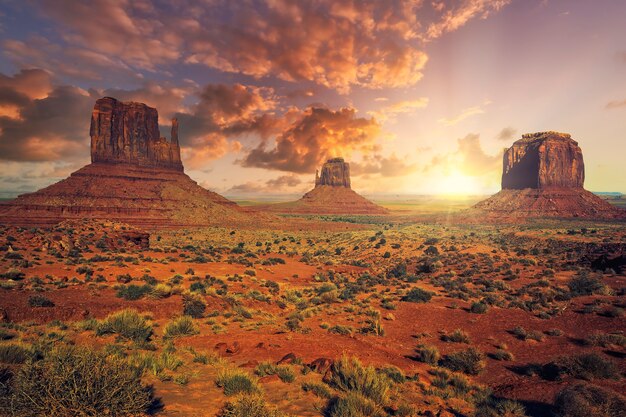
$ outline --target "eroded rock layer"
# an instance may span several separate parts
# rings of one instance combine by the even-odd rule
[[[540,132],[531,134],[526,134],[505,151],[503,161],[502,189],[518,189],[533,188],[537,189],[554,188],[582,188],[584,181],[584,165],[582,151],[577,142],[571,139],[570,135],[556,132]]]
[[[322,167],[321,174],[316,173],[315,187],[322,186],[329,186],[351,188],[349,164],[345,162],[343,158],[334,158],[328,160]]]
[[[167,168],[182,171],[183,167],[180,156],[180,149],[178,141],[178,123],[176,119],[172,120],[171,142],[159,134],[158,114],[156,109],[142,103],[132,102],[122,102],[110,97],[98,99],[92,113],[90,132],[91,138],[91,162],[122,163]]]

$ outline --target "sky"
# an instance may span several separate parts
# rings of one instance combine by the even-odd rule
[[[312,188],[316,171],[327,158],[342,156],[351,164],[352,188],[367,195],[444,194],[489,194],[499,190],[503,150],[526,133],[550,130],[570,133],[583,149],[587,190],[626,192],[626,2],[622,0],[204,0],[89,0],[2,0],[0,8],[0,197],[7,198],[48,186],[89,162],[89,122],[95,100],[104,96],[145,103],[158,109],[163,136],[169,136],[169,119],[177,116],[185,171],[202,186],[229,196],[253,196],[302,193]]]

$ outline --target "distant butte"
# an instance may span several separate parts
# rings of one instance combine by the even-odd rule
[[[321,171],[316,171],[315,187],[304,195],[301,199],[294,202],[268,205],[261,207],[265,210],[283,213],[304,214],[359,215],[384,215],[389,214],[388,210],[363,197],[351,189],[350,168],[348,163],[342,158],[332,158],[322,165]]]
[[[487,218],[506,219],[542,217],[610,219],[626,218],[626,211],[615,207],[594,194],[584,189],[585,170],[582,151],[577,142],[573,140],[569,134],[550,131],[526,134],[505,151],[503,159],[502,190],[490,198],[475,205],[472,210]]]
[[[178,140],[178,123],[176,119],[172,120],[171,141],[159,136],[158,111],[142,103],[121,102],[109,96],[96,101],[91,118],[91,157],[92,163],[71,174],[68,178],[36,192],[22,195],[8,203],[0,205],[0,223],[29,226],[49,225],[72,219],[107,219],[142,227],[170,227],[190,225],[224,225],[256,223],[264,216],[247,210],[219,195],[201,187],[184,173]]]

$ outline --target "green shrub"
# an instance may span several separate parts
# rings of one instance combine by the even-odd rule
[[[24,345],[17,343],[8,343],[4,344],[0,344],[0,363],[11,364],[21,364],[25,362],[29,359],[33,357],[33,353],[31,349]]]
[[[33,295],[35,296],[30,296],[28,300],[28,303],[30,307],[53,307],[55,306],[54,302],[47,298],[47,297],[40,295]]]
[[[475,302],[471,304],[470,308],[470,312],[476,314],[485,314],[488,310],[488,305],[482,302]]]
[[[153,287],[147,284],[139,286],[132,284],[130,285],[120,287],[117,292],[117,297],[132,301],[137,300],[142,298],[146,295],[152,293]]]
[[[387,376],[378,372],[371,366],[364,367],[357,358],[349,358],[344,355],[340,360],[335,362],[332,367],[333,372],[330,382],[331,386],[346,392],[356,392],[370,399],[379,404],[384,403],[387,397],[387,392],[391,386],[391,382]]]
[[[316,383],[312,382],[306,382],[302,384],[302,389],[306,392],[311,392],[318,397],[328,399],[332,397],[332,394],[325,384]]]
[[[441,335],[441,340],[446,342],[463,343],[468,344],[470,343],[470,339],[467,333],[461,330],[461,329],[457,329],[451,333]]]
[[[164,338],[173,338],[193,335],[199,333],[198,328],[190,316],[181,316],[174,319],[167,323],[164,330]]]
[[[199,297],[191,295],[183,295],[183,314],[190,316],[194,318],[202,318],[206,309],[206,305],[204,301]]]
[[[474,417],[527,417],[526,411],[524,406],[518,402],[505,399],[497,399],[490,397],[485,401],[477,406]]]
[[[425,303],[431,300],[433,294],[431,292],[424,290],[420,288],[413,288],[404,295],[401,299],[402,301],[418,303]]]
[[[289,383],[294,381],[296,376],[291,366],[285,365],[276,365],[270,362],[262,362],[255,368],[255,372],[258,376],[262,377],[270,375],[278,375],[281,381]]]
[[[626,409],[626,397],[606,388],[584,383],[579,383],[565,388],[556,395],[555,406],[560,417],[623,417]]]
[[[570,279],[567,284],[569,288],[571,295],[575,297],[596,294],[607,294],[610,292],[608,287],[602,282],[600,278],[594,276],[590,276],[586,271],[584,271]]]
[[[570,375],[576,378],[589,380],[594,378],[603,379],[618,379],[620,375],[616,364],[612,361],[603,357],[596,353],[588,353],[572,356],[565,356],[558,358],[554,361],[549,363],[543,367],[543,372],[548,379],[560,379],[561,375]]]
[[[383,417],[387,415],[376,403],[369,398],[356,392],[348,392],[345,396],[336,398],[329,403],[325,414],[329,417]]]
[[[267,406],[265,401],[261,395],[241,395],[232,402],[228,402],[222,411],[219,417],[282,417],[284,414],[276,410],[271,409]]]
[[[436,365],[441,357],[439,351],[437,347],[433,345],[419,345],[416,350],[417,356],[417,360],[432,365]]]
[[[117,334],[122,338],[138,342],[143,342],[148,341],[152,334],[152,326],[134,310],[122,310],[111,314],[96,326],[96,335]]]
[[[594,346],[600,346],[606,348],[606,347],[615,346],[622,348],[626,348],[626,338],[623,334],[617,333],[594,333],[593,335],[589,336],[585,339],[585,343]]]
[[[246,372],[236,369],[224,369],[217,374],[216,385],[224,390],[224,394],[228,396],[245,393],[246,394],[253,394],[260,391],[257,380]]]
[[[478,375],[485,367],[484,354],[475,348],[472,347],[465,350],[449,354],[444,359],[442,363],[443,366],[453,371],[462,372],[471,375]]]
[[[144,414],[151,403],[149,391],[141,385],[139,372],[124,362],[84,348],[68,347],[59,347],[49,352],[43,360],[25,364],[14,377],[11,386],[11,394],[8,400],[8,406],[11,411],[11,415],[23,417],[38,416],[133,416]]]

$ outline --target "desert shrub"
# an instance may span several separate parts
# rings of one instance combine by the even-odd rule
[[[626,338],[623,334],[617,333],[594,333],[593,335],[589,336],[585,339],[585,343],[589,345],[605,347],[616,346],[623,348],[626,348]]]
[[[485,367],[484,354],[475,348],[472,347],[465,350],[449,354],[443,359],[442,364],[445,367],[451,370],[465,373],[469,375],[478,375]]]
[[[165,327],[164,332],[164,338],[173,338],[192,335],[199,333],[199,331],[193,320],[190,316],[181,316],[171,320]]]
[[[150,292],[150,296],[154,298],[165,298],[169,297],[172,293],[172,287],[166,284],[161,283],[154,286]]]
[[[584,383],[579,383],[566,387],[557,394],[555,402],[555,406],[557,410],[557,415],[561,417],[623,417],[626,409],[626,397],[608,389],[590,384]]]
[[[296,376],[291,366],[285,365],[276,365],[270,362],[262,362],[255,368],[255,372],[258,376],[262,377],[270,375],[278,375],[281,381],[289,383],[294,381]]]
[[[331,377],[330,384],[336,388],[348,392],[356,392],[380,404],[386,400],[387,392],[391,386],[391,382],[387,376],[378,372],[371,366],[364,367],[357,358],[349,358],[344,355],[340,360],[335,362],[332,367],[333,372]]]
[[[496,399],[492,397],[488,397],[487,400],[477,405],[474,417],[527,417],[526,411],[524,406],[518,402],[505,399]]]
[[[139,369],[142,373],[146,371],[156,376],[161,376],[165,370],[174,371],[183,365],[183,361],[176,355],[172,352],[168,351],[163,351],[159,356],[151,352],[146,353],[144,352],[135,352],[133,355],[129,356],[127,360],[130,365]]]
[[[260,391],[256,378],[241,370],[237,369],[224,369],[217,374],[216,385],[224,390],[224,394],[228,396],[239,394],[253,394]]]
[[[504,349],[498,349],[493,353],[489,354],[490,357],[496,360],[503,361],[510,361],[514,359],[513,354]]]
[[[153,287],[147,284],[141,286],[132,284],[131,285],[123,286],[119,287],[117,293],[117,297],[132,301],[137,300],[142,298],[146,295],[152,293]]]
[[[467,333],[461,330],[461,329],[457,329],[450,333],[444,334],[441,336],[441,340],[446,342],[463,343],[469,344],[470,343],[470,339]]]
[[[559,379],[564,375],[570,375],[576,378],[588,380],[596,378],[601,379],[619,379],[619,372],[617,366],[613,361],[607,359],[596,353],[587,353],[578,355],[561,357],[543,366],[542,373],[546,379]]]
[[[488,311],[488,307],[489,308],[487,304],[482,302],[475,302],[471,304],[470,308],[470,312],[476,314],[484,314]]]
[[[98,324],[96,328],[96,335],[117,334],[119,337],[137,342],[145,342],[151,337],[153,330],[150,324],[134,310],[122,310],[111,314]]]
[[[406,381],[406,377],[402,370],[394,366],[386,366],[388,367],[381,368],[379,372],[385,375],[392,381],[395,383],[403,383]]]
[[[306,382],[302,384],[302,389],[306,392],[311,392],[318,397],[328,399],[332,397],[332,394],[325,384],[316,383],[312,382]]]
[[[374,401],[356,392],[350,392],[342,397],[338,397],[330,401],[325,414],[329,417],[359,417],[363,416],[374,417],[383,417],[387,415]]]
[[[29,359],[33,357],[33,353],[31,349],[24,345],[17,343],[9,343],[5,344],[0,344],[0,363],[9,364],[21,364],[25,362]]]
[[[329,328],[327,332],[337,334],[344,335],[348,335],[352,334],[354,330],[352,327],[340,325],[336,325]]]
[[[436,365],[441,357],[439,351],[437,347],[433,345],[419,345],[416,350],[417,355],[416,356],[417,360],[432,365]]]
[[[200,298],[195,296],[189,295],[183,295],[183,314],[195,318],[202,318],[206,309],[206,305],[204,301]]]
[[[146,412],[151,402],[149,391],[142,386],[139,372],[124,362],[84,348],[68,347],[59,347],[49,352],[43,360],[26,363],[14,377],[11,384],[11,392],[8,402],[11,415],[28,417],[45,415],[50,416],[136,416]]]
[[[53,307],[55,306],[54,302],[47,298],[47,297],[40,295],[33,295],[35,296],[30,296],[28,300],[28,303],[30,307]]]
[[[581,272],[581,273],[571,278],[567,284],[569,288],[571,295],[575,297],[596,294],[608,294],[610,289],[597,277],[591,276],[586,272]]]
[[[227,403],[221,413],[219,417],[282,417],[283,413],[268,407],[262,396],[254,394],[256,395],[242,395],[238,397],[233,401]]]
[[[420,303],[425,303],[431,300],[433,294],[431,292],[424,290],[420,288],[413,288],[404,295],[401,299],[402,301]]]
[[[543,333],[536,331],[528,331],[521,326],[517,326],[509,332],[517,338],[524,341],[528,340],[543,341],[544,337]]]

